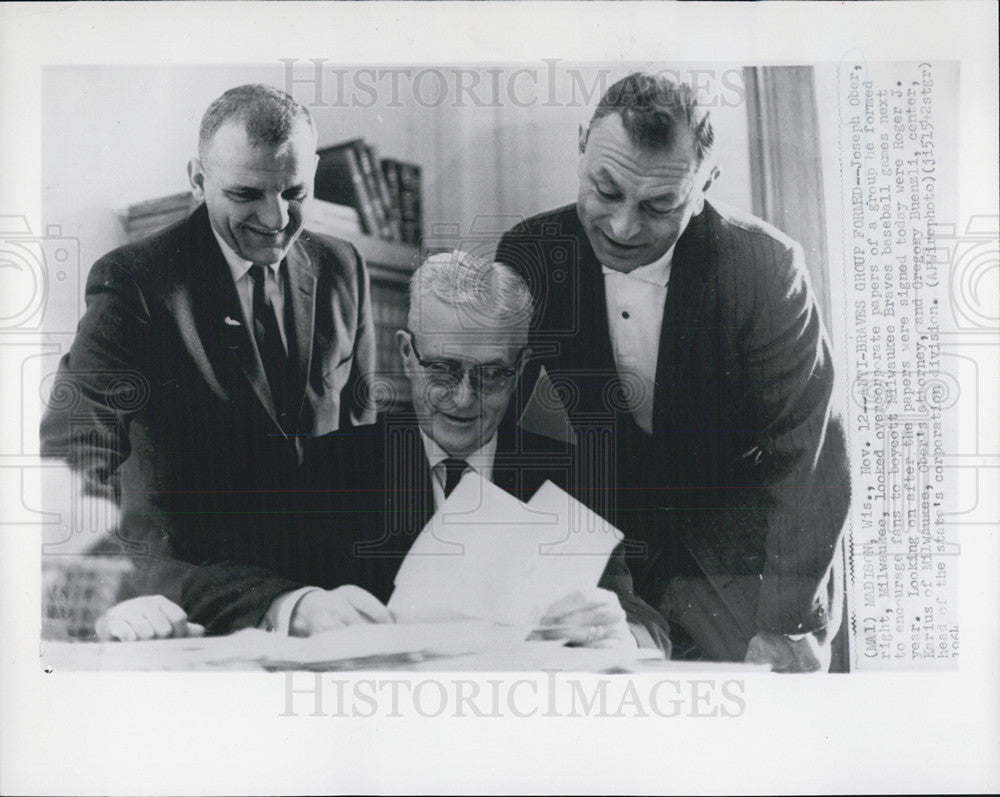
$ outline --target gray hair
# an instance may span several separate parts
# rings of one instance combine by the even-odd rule
[[[714,133],[707,110],[699,106],[697,98],[688,84],[674,81],[666,75],[634,72],[612,85],[601,99],[589,124],[589,129],[599,120],[612,114],[619,114],[627,133],[634,144],[653,150],[671,148],[682,131],[688,131],[693,138],[699,165],[710,155],[714,144]]]
[[[305,123],[315,136],[316,130],[312,118],[304,105],[284,91],[262,84],[246,84],[228,90],[212,102],[202,118],[199,133],[199,157],[204,159],[208,147],[219,128],[228,120],[238,120],[244,123],[250,143],[255,146],[263,145],[274,146],[284,143],[292,136],[298,123]]]
[[[429,257],[412,275],[409,286],[409,306],[408,323],[411,329],[418,331],[419,306],[425,296],[432,296],[458,310],[460,315],[470,322],[470,331],[476,331],[475,327],[498,329],[522,328],[527,332],[533,311],[532,295],[524,279],[510,267],[502,263],[488,261],[458,250]]]

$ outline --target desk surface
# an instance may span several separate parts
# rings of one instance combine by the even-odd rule
[[[566,647],[561,641],[524,641],[524,629],[476,623],[398,626],[354,626],[305,639],[294,639],[256,630],[246,630],[229,636],[119,643],[41,641],[41,666],[50,671],[261,671],[299,670],[316,671],[461,671],[527,672],[553,669],[565,672],[615,673],[661,671],[767,672],[767,667],[737,663],[725,664],[666,661],[656,651]]]

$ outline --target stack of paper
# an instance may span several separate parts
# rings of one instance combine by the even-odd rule
[[[552,483],[547,481],[527,505],[470,471],[416,539],[396,576],[394,592],[387,606],[399,622],[429,622],[470,618],[524,627],[526,636],[553,603],[576,591],[591,589],[597,584],[612,551],[623,534]]]

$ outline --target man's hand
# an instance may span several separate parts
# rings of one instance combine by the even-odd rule
[[[355,624],[372,623],[390,623],[394,621],[388,609],[375,597],[363,589],[354,585],[347,585],[331,590],[314,590],[305,594],[299,601],[292,613],[289,630],[290,636],[306,636]]]
[[[98,638],[103,641],[111,640],[130,641],[202,636],[205,630],[203,626],[188,622],[186,613],[178,606],[161,595],[147,595],[128,600],[118,604],[110,609],[96,621],[95,628]]]
[[[608,590],[596,588],[585,592],[575,592],[551,605],[539,623],[541,628],[533,634],[532,638],[564,638],[576,645],[605,648],[637,648],[638,644],[627,625],[625,612],[616,594]]]
[[[802,639],[794,640],[784,635],[768,632],[760,632],[751,639],[746,656],[746,662],[760,664],[764,663],[772,665],[772,671],[786,673],[817,672],[828,672],[831,660],[831,645],[821,644],[815,634],[806,634]]]

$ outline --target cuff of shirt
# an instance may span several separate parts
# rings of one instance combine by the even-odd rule
[[[292,614],[301,598],[310,592],[319,590],[318,587],[306,586],[294,591],[283,594],[274,600],[265,615],[258,628],[271,632],[279,633],[288,636]]]

